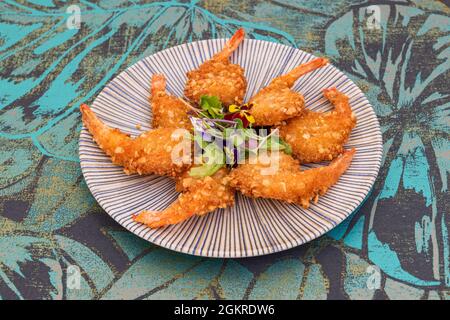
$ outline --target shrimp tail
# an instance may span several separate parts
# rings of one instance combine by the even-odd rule
[[[231,54],[237,49],[240,44],[244,39],[245,35],[245,32],[243,28],[239,28],[235,33],[227,42],[224,47],[222,51],[216,54],[215,57],[217,59],[228,59]]]
[[[324,96],[333,104],[337,113],[346,114],[351,114],[352,112],[349,102],[349,98],[346,95],[339,91],[335,88],[327,88],[329,89],[324,89],[323,92]]]
[[[155,211],[145,210],[136,215],[133,215],[133,221],[144,224],[152,228],[157,228],[162,227],[167,225],[176,224],[181,222],[189,218],[195,214],[194,210],[189,212],[183,210],[183,206],[180,204],[180,200],[176,200],[176,202],[172,204],[168,208],[163,211]]]
[[[299,189],[299,197],[296,202],[300,204],[303,207],[308,208],[312,198],[316,203],[320,195],[324,195],[330,187],[337,183],[339,179],[349,167],[355,154],[356,150],[355,148],[343,152],[342,155],[332,161],[328,166],[306,170],[301,172],[298,181],[300,181],[302,188]]]
[[[88,105],[83,104],[79,107],[82,114],[82,119],[83,123],[92,135],[94,140],[106,154],[114,158],[114,162],[121,164],[125,162],[125,152],[117,152],[119,148],[121,150],[132,140],[129,136],[121,132],[117,129],[113,129],[104,124],[95,114]],[[121,159],[123,154],[123,159]]]
[[[146,210],[132,217],[134,221],[145,224],[151,228],[156,228],[179,223],[195,215],[203,215],[219,208],[224,208],[234,204],[234,189],[228,187],[227,170],[222,168],[215,175],[199,179],[195,179],[188,176],[180,180],[178,188],[182,192],[176,201],[172,203],[169,207],[162,211],[150,211]]]
[[[183,192],[176,201],[163,211],[155,211],[145,210],[136,215],[132,216],[134,221],[145,224],[151,228],[157,228],[173,224],[177,224],[190,218],[195,215],[203,215],[216,209],[234,205],[234,197],[232,191],[226,191],[223,196],[219,197],[215,200],[210,199],[216,197],[216,193],[209,189],[197,189]],[[207,198],[204,194],[209,193]]]
[[[302,76],[328,64],[329,60],[325,58],[317,58],[315,59],[310,61],[306,63],[300,65],[296,67],[288,73],[283,76],[279,77],[283,80],[288,82],[288,87],[292,87],[296,80]]]

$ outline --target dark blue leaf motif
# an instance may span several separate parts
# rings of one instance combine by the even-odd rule
[[[35,232],[51,232],[62,228],[86,214],[92,209],[95,201],[87,188],[78,164],[73,162],[68,162],[56,159],[43,159],[41,154],[32,151],[31,143],[24,140],[15,140],[14,143],[3,144],[5,148],[0,157],[5,173],[14,172],[15,176],[11,173],[3,179],[0,179],[1,184],[0,197],[3,203],[2,209],[3,213],[0,217],[0,223],[6,229],[11,231],[24,230]]]
[[[129,260],[133,260],[145,251],[151,246],[145,239],[138,238],[127,230],[119,229],[121,230],[108,230],[107,234],[108,234],[120,249],[122,250]]]
[[[385,158],[378,182],[381,191],[373,197],[369,203],[373,207],[366,221],[366,231],[359,233],[368,235],[366,248],[370,259],[382,268],[388,275],[416,285],[450,285],[449,251],[447,193],[449,164],[448,153],[450,92],[448,85],[450,74],[450,50],[448,43],[450,21],[449,17],[398,4],[375,3],[369,3],[378,7],[380,18],[376,27],[368,24],[372,9],[367,5],[356,6],[335,20],[328,26],[325,37],[325,52],[341,67],[358,78],[368,81],[370,85],[379,87],[374,104],[381,123],[385,145]]]
[[[62,160],[77,161],[77,143],[80,124],[77,108],[80,103],[92,99],[112,77],[139,59],[169,46],[200,39],[215,37],[229,37],[238,27],[245,27],[251,37],[295,44],[287,33],[260,24],[236,20],[224,15],[214,15],[194,1],[190,3],[179,1],[136,3],[132,6],[109,2],[96,3],[87,1],[80,2],[82,29],[68,29],[66,25],[68,15],[63,7],[58,7],[50,1],[28,1],[26,5],[12,0],[0,4],[0,84],[2,91],[0,98],[0,138],[3,142],[0,160],[4,169],[1,183],[5,214],[0,217],[2,225],[10,230],[24,230],[42,233],[47,237],[55,237],[52,242],[41,240],[58,252],[60,261],[56,262],[46,256],[38,263],[58,269],[57,276],[50,271],[39,276],[52,282],[42,286],[51,291],[53,298],[125,297],[123,279],[133,285],[133,281],[126,280],[129,274],[133,277],[142,271],[146,279],[149,266],[160,268],[167,253],[158,250],[142,257],[134,248],[123,250],[134,263],[113,285],[111,271],[95,253],[82,244],[63,236],[49,236],[52,232],[62,229],[89,212],[94,200],[88,193],[76,164],[71,165]],[[210,284],[219,275],[221,267],[219,260],[199,264],[198,259],[178,255],[180,262],[170,253],[167,259],[168,266],[174,262],[185,277],[177,281],[179,273],[167,267],[167,277],[158,275],[153,286],[143,288],[142,293],[133,289],[133,297],[145,298],[154,294],[168,297],[177,294],[190,281],[198,284],[197,291],[186,293],[187,298],[208,297]],[[14,276],[25,262],[34,261],[39,255],[34,248],[34,243],[39,243],[39,239],[31,239],[29,247],[25,240],[16,245],[5,243],[13,246],[17,255],[4,255],[2,263],[2,296],[24,297]],[[81,290],[71,290],[61,285],[62,274],[69,263],[77,265],[82,269]],[[198,281],[207,274],[211,276],[206,280]],[[99,269],[102,276],[94,276]],[[122,236],[120,244],[124,245]]]
[[[84,282],[84,286],[80,285],[80,288],[66,288],[66,292],[73,297],[82,298],[89,293],[93,296],[98,292],[102,291],[105,287],[111,283],[114,278],[113,270],[93,251],[81,243],[67,237],[56,235],[54,237],[59,249],[63,253],[68,265],[73,265],[79,267],[82,278],[89,280]]]
[[[210,292],[210,288],[213,283],[213,281],[219,274],[224,260],[216,259],[205,259],[202,263],[188,271],[183,276],[176,279],[160,290],[146,297],[146,299],[176,299],[189,300],[208,297],[211,298],[215,297]]]
[[[63,273],[56,247],[52,242],[46,239],[23,235],[24,236],[0,236],[0,296],[4,299],[61,299],[63,295],[62,273]]]

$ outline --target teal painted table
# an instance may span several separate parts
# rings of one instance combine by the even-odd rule
[[[2,299],[42,298],[46,299],[171,298],[202,299],[211,298],[366,299],[450,299],[448,190],[449,148],[450,8],[439,1],[321,1],[176,1],[163,2],[131,1],[75,1],[71,8],[64,1],[40,0],[4,1],[0,3],[0,293]],[[149,244],[123,229],[101,210],[89,192],[81,174],[77,152],[80,117],[78,107],[82,102],[91,103],[103,86],[118,73],[142,58],[167,47],[194,40],[228,36],[239,27],[244,27],[250,37],[288,44],[316,54],[325,54],[358,84],[374,106],[382,126],[385,152],[381,171],[372,193],[360,210],[327,235],[310,243],[284,252],[263,257],[230,260],[201,258],[176,253]]]

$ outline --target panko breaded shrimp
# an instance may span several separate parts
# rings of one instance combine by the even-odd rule
[[[352,111],[349,102],[349,98],[335,88],[323,90],[324,95],[335,107],[333,111],[323,113],[306,110],[303,115],[289,120],[284,124],[279,127],[281,137],[291,146],[294,157],[298,159],[302,163],[328,161],[333,159],[343,152],[343,145],[348,139],[352,130],[356,124],[356,117]]]
[[[324,58],[317,58],[313,60],[298,66],[286,74],[278,77],[272,80],[269,85],[262,89],[254,96],[250,99],[249,104],[252,105],[250,112],[255,119],[255,126],[261,126],[276,125],[287,119],[300,115],[303,112],[305,104],[304,97],[300,93],[292,91],[291,88],[299,77],[308,73],[327,64],[328,60]]]
[[[152,174],[176,176],[185,171],[190,165],[190,155],[185,155],[175,150],[190,150],[191,146],[191,141],[185,138],[184,134],[189,134],[187,130],[170,128],[160,128],[148,131],[133,139],[119,130],[110,128],[98,119],[91,109],[87,105],[83,104],[80,108],[83,122],[92,135],[94,139],[99,146],[107,155],[111,157],[113,163],[122,166],[126,174],[137,173],[141,175],[146,174]]]
[[[232,170],[230,174],[230,185],[240,191],[245,195],[251,197],[258,197],[276,199],[298,204],[305,208],[308,208],[311,200],[318,201],[319,195],[323,195],[328,189],[338,181],[340,176],[345,172],[350,165],[355,152],[355,148],[345,152],[338,158],[331,162],[328,166],[301,171],[299,162],[290,156],[282,152],[276,152],[269,154],[273,163],[275,157],[279,164],[278,169],[271,174],[263,174],[262,170],[267,169],[268,165],[260,161],[256,164],[243,164]]]
[[[178,98],[170,95],[166,91],[166,78],[160,74],[156,74],[152,76],[151,85],[151,91],[150,104],[151,102],[153,116],[152,123],[152,128],[183,128],[188,130],[192,130],[192,125],[188,116],[189,107]]]
[[[216,96],[219,98],[223,105],[227,106],[233,104],[241,104],[246,91],[247,83],[244,74],[244,70],[238,65],[230,63],[229,58],[231,54],[235,51],[244,38],[245,33],[242,28],[237,31],[227,43],[222,51],[216,54],[209,60],[200,65],[198,69],[187,72],[187,80],[185,90],[185,95],[192,103],[198,103],[202,95]]]
[[[163,211],[143,211],[133,217],[134,221],[142,223],[152,228],[156,228],[179,223],[195,215],[203,215],[212,211],[218,208],[225,208],[234,204],[234,190],[228,186],[229,179],[227,176],[227,169],[223,168],[218,171],[213,175],[202,178],[196,178],[185,175],[179,182],[182,192],[176,201]]]

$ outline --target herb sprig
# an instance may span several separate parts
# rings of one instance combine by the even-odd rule
[[[257,154],[261,150],[279,150],[288,154],[292,153],[291,147],[285,141],[278,137],[278,129],[272,130],[269,134],[266,130],[258,131],[251,127],[255,121],[252,115],[248,112],[251,106],[247,105],[238,106],[234,105],[230,105],[228,111],[223,107],[219,98],[215,96],[202,96],[199,102],[200,108],[195,109],[195,116],[190,117],[194,130],[193,138],[198,152],[195,156],[196,162],[201,164],[190,169],[189,175],[193,177],[200,177],[211,176],[219,170],[227,165],[233,167],[253,154]]]

